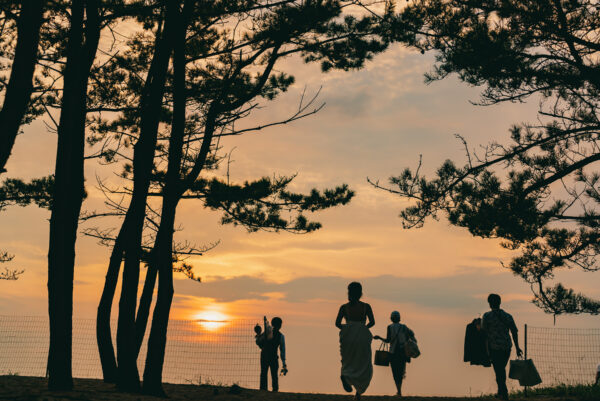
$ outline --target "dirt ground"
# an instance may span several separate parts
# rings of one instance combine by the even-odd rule
[[[51,392],[47,390],[47,380],[43,378],[14,376],[0,376],[0,400],[31,401],[113,401],[117,400],[130,401],[157,401],[165,399],[137,394],[124,394],[116,391],[114,385],[106,384],[99,380],[87,379],[75,379],[75,391],[65,392]],[[313,394],[307,393],[272,393],[246,389],[210,386],[180,385],[166,384],[164,387],[170,400],[175,401],[193,400],[226,401],[264,400],[269,401],[350,401],[354,397],[346,395]],[[543,397],[515,398],[511,400],[532,401],[581,401],[583,398],[561,397]],[[404,399],[412,401],[453,401],[471,400],[475,398],[435,397],[405,397]],[[388,396],[362,396],[363,401],[389,401],[396,400],[399,398]],[[494,400],[494,397],[475,397],[479,400]]]

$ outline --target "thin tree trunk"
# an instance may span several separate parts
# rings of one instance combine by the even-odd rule
[[[117,379],[117,366],[112,338],[111,327],[111,314],[113,301],[118,281],[118,277],[123,257],[123,246],[125,230],[122,226],[119,234],[115,240],[108,267],[103,290],[97,312],[96,327],[97,344],[102,368],[104,381],[108,383],[116,383]]]
[[[141,249],[146,204],[152,171],[163,97],[169,60],[172,52],[172,32],[176,24],[179,2],[171,1],[167,3],[165,28],[155,47],[155,52],[146,82],[146,87],[140,103],[140,135],[134,149],[133,171],[134,175],[134,184],[132,197],[124,224],[127,224],[127,233],[125,245],[125,260],[122,277],[122,286],[119,307],[117,338],[118,388],[124,391],[139,391],[140,387],[137,365],[135,318],[139,277]]]
[[[3,105],[0,114],[0,173],[4,172],[24,116],[28,107],[33,88],[32,82],[36,63],[40,33],[40,29],[43,19],[44,1],[40,0],[21,1],[21,9],[17,24],[17,42],[9,80],[6,90]]]
[[[58,131],[58,141],[55,174],[55,186],[50,223],[50,234],[48,260],[48,299],[50,330],[50,338],[48,364],[49,388],[56,390],[67,390],[72,388],[72,369],[71,364],[72,336],[73,288],[75,249],[79,214],[84,194],[84,154],[87,87],[90,70],[97,49],[100,31],[97,0],[88,0],[84,8],[84,1],[74,1],[71,9],[72,15],[67,47],[67,62],[64,74],[63,96]],[[87,17],[84,31],[84,11]]]
[[[158,273],[157,267],[155,263],[149,263],[147,269],[144,285],[138,308],[136,320],[136,346],[137,356],[139,356],[144,337],[147,327],[153,296],[155,286]],[[152,254],[150,258],[152,260]]]

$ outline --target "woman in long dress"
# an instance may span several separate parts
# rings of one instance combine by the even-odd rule
[[[355,398],[360,400],[360,395],[365,392],[369,385],[373,374],[371,347],[372,335],[369,329],[375,324],[373,313],[370,305],[360,301],[362,294],[362,285],[357,282],[353,282],[348,285],[348,302],[340,307],[335,324],[340,330],[340,349],[342,366],[341,371],[341,379],[344,389],[350,393],[354,387],[356,393]],[[346,324],[341,324],[344,319]]]

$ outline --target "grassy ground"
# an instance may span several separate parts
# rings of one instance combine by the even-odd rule
[[[113,385],[106,384],[99,380],[83,379],[75,379],[75,391],[65,392],[50,392],[46,389],[47,381],[43,378],[12,376],[0,376],[0,400],[29,401],[156,401],[165,399],[135,394],[125,394],[116,392]],[[342,395],[314,394],[306,393],[270,393],[246,389],[200,385],[165,385],[165,390],[173,401],[201,400],[216,401],[243,401],[247,400],[286,401],[338,401],[351,400],[352,396]],[[528,396],[521,394],[514,394],[511,400],[530,401],[600,401],[600,388],[596,387],[583,386],[579,387],[561,387],[544,390],[530,391]],[[407,397],[402,399],[413,401],[431,401],[494,400],[494,397],[459,398],[453,397]],[[398,398],[389,396],[363,396],[363,401],[392,401]]]

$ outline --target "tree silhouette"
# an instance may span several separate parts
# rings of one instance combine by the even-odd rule
[[[21,125],[25,119],[33,90],[33,84],[34,72],[37,61],[38,46],[40,37],[40,28],[43,21],[44,4],[42,0],[20,1],[22,2],[6,1],[0,2],[0,19],[2,19],[2,29],[0,42],[3,46],[0,50],[0,56],[12,59],[10,76],[7,83],[0,83],[0,90],[5,92],[2,108],[0,112],[0,174],[4,172],[17,135]],[[15,33],[10,31],[11,25],[16,25],[16,44],[12,53],[9,44],[9,38],[13,37]]]
[[[50,208],[51,202],[51,196],[54,181],[52,176],[44,178],[31,180],[28,184],[18,179],[5,179],[0,186],[0,212],[10,206],[17,205],[23,207],[27,206],[33,203],[42,208]],[[0,279],[11,280],[16,280],[25,270],[5,267],[3,272],[0,272]],[[0,263],[7,263],[13,260],[15,256],[4,251],[0,251]]]
[[[30,99],[34,90],[33,83],[40,36],[40,28],[43,21],[43,1],[38,0],[23,3],[4,1],[0,3],[0,19],[2,26],[0,33],[0,56],[11,61],[8,82],[4,78],[0,82],[0,91],[4,97],[2,107],[0,111],[0,174],[4,173],[6,164],[9,158],[17,135],[22,124],[32,119],[35,114],[30,107]],[[27,184],[20,180],[14,179],[7,179],[0,187],[0,211],[12,204],[24,206],[34,202],[46,207],[49,197],[47,193],[40,193],[40,188],[46,186],[39,179],[37,183]],[[5,268],[4,272],[0,272],[0,279],[15,280],[25,271]],[[0,263],[6,263],[14,260],[14,256],[0,250]],[[3,65],[0,70],[7,68]]]
[[[65,64],[62,78],[63,82],[60,101],[60,118],[57,130],[58,142],[57,149],[50,223],[50,235],[48,259],[48,298],[50,330],[50,341],[48,362],[49,388],[62,390],[72,388],[72,370],[71,366],[72,334],[73,281],[75,258],[75,247],[80,209],[85,194],[84,185],[84,152],[88,81],[99,43],[101,26],[99,4],[97,0],[74,1],[69,8],[70,14],[70,22],[67,35],[65,53]]]
[[[24,207],[34,203],[39,207],[49,209],[51,208],[52,200],[52,194],[54,187],[54,176],[49,176],[39,179],[33,179],[27,183],[19,179],[9,178],[4,180],[0,186],[0,212],[10,206],[19,206]]]
[[[135,316],[137,301],[137,289],[142,246],[142,236],[146,205],[161,114],[161,110],[169,61],[172,51],[174,31],[181,13],[179,1],[172,1],[160,7],[151,56],[151,60],[144,83],[134,78],[133,83],[139,91],[139,96],[134,99],[134,105],[128,110],[124,110],[125,118],[140,125],[133,130],[139,133],[134,146],[132,169],[134,173],[132,196],[122,225],[114,244],[97,318],[97,337],[105,381],[115,381],[122,390],[135,391],[139,390],[139,376],[136,363],[137,355],[135,344]],[[119,308],[117,336],[117,358],[115,362],[110,332],[110,311],[122,259],[124,261],[123,280]],[[154,22],[145,22],[149,30],[155,27]],[[147,59],[142,59],[142,64],[146,65]],[[133,71],[133,77],[138,75]]]
[[[24,270],[11,269],[5,266],[4,271],[0,271],[0,280],[17,280],[20,275],[24,273]],[[6,263],[11,261],[14,259],[14,255],[10,255],[6,252],[0,251],[0,263]]]
[[[48,367],[50,389],[70,389],[72,385],[71,360],[73,281],[75,247],[80,209],[85,196],[83,171],[85,138],[88,113],[97,111],[88,107],[88,81],[102,70],[102,64],[94,64],[102,30],[118,20],[131,16],[131,11],[135,10],[136,16],[143,17],[146,7],[142,1],[125,2],[121,0],[87,0],[83,1],[27,2],[2,2],[0,9],[5,20],[2,41],[7,44],[2,50],[8,59],[12,59],[10,79],[6,87],[3,109],[3,124],[1,162],[6,163],[20,125],[43,113],[55,128],[49,127],[57,133],[58,141],[55,171],[51,178],[38,180],[28,184],[12,179],[5,182],[10,190],[16,189],[34,191],[17,193],[17,199],[8,199],[9,203],[35,202],[51,209],[48,263],[48,279],[50,339]],[[49,197],[35,191],[52,191]],[[110,59],[110,52],[103,51],[103,56]],[[61,113],[58,119],[52,114],[57,111]],[[32,76],[36,84],[32,89]],[[44,188],[35,187],[36,182]],[[11,46],[17,40],[13,51]]]
[[[293,54],[301,54],[306,61],[321,61],[324,70],[360,68],[372,55],[385,49],[388,43],[380,20],[370,17],[353,17],[343,12],[352,2],[324,1],[285,1],[281,2],[243,1],[202,2],[190,1],[169,2],[143,21],[146,32],[134,35],[126,52],[107,68],[114,75],[104,77],[111,85],[98,85],[97,96],[103,96],[101,87],[116,87],[115,94],[108,92],[113,102],[108,108],[122,112],[114,121],[96,121],[97,141],[103,141],[109,134],[116,147],[110,154],[133,160],[125,168],[124,175],[132,180],[132,189],[121,191],[130,196],[127,208],[118,203],[114,214],[125,213],[124,220],[115,239],[97,319],[97,333],[105,381],[116,381],[121,389],[135,391],[140,387],[136,364],[137,354],[148,316],[157,274],[158,287],[144,375],[144,391],[162,395],[161,377],[168,319],[173,293],[173,234],[177,206],[181,199],[199,198],[207,208],[224,211],[223,222],[243,225],[252,231],[261,229],[309,232],[319,228],[319,224],[308,220],[303,214],[349,202],[353,194],[346,186],[320,192],[314,189],[309,195],[288,192],[287,186],[294,177],[264,178],[242,184],[200,176],[205,170],[214,168],[220,159],[217,154],[219,138],[260,130],[263,126],[239,130],[233,123],[250,114],[257,106],[257,99],[271,100],[293,83],[293,77],[273,69],[278,62]],[[110,334],[110,312],[122,259],[124,263],[117,334],[117,357],[115,361]],[[152,234],[153,242],[146,255],[144,248],[144,224],[154,212],[159,219]],[[149,266],[136,318],[137,290],[141,260]],[[295,116],[268,125],[289,122],[314,112],[303,105]],[[148,196],[161,198],[160,211],[155,213],[148,203]],[[120,147],[120,143],[133,143],[133,158]],[[106,241],[111,239],[96,230],[92,233]]]
[[[419,32],[412,40],[412,45],[422,51],[436,50],[436,68],[426,77],[430,81],[442,79],[453,73],[469,85],[484,86],[479,104],[486,105],[509,101],[519,102],[535,95],[541,100],[537,123],[516,125],[510,129],[511,144],[489,143],[479,155],[471,152],[463,138],[468,162],[461,166],[447,160],[430,179],[423,177],[419,170],[406,169],[401,175],[390,179],[389,191],[415,202],[404,210],[400,213],[405,227],[421,227],[427,218],[445,214],[451,224],[467,228],[473,235],[489,238],[500,238],[504,247],[521,252],[505,266],[532,286],[535,305],[552,314],[600,313],[600,303],[559,284],[552,286],[546,284],[559,269],[579,269],[589,272],[597,271],[600,248],[600,176],[593,164],[600,160],[598,107],[600,103],[600,68],[597,61],[600,50],[600,28],[597,21],[598,7],[596,2],[587,0],[567,1],[453,1],[423,0],[415,2],[402,11],[397,22],[406,29]]]

